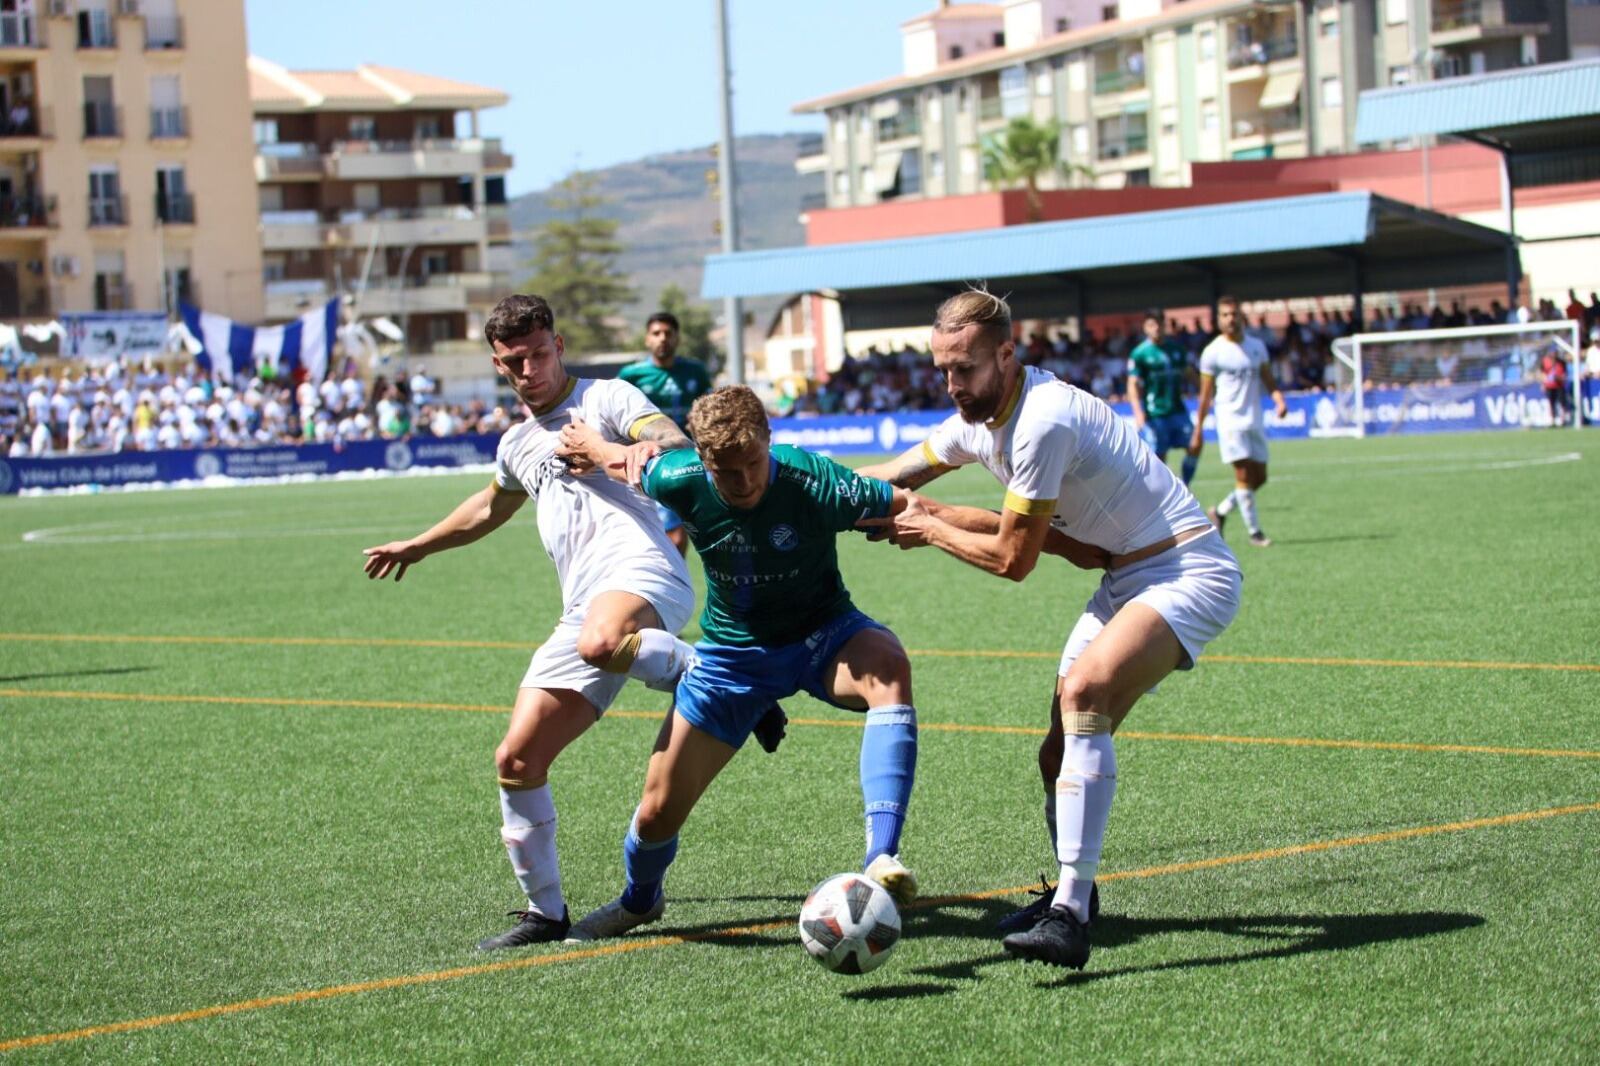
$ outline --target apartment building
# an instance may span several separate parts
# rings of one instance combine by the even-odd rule
[[[67,311],[173,310],[182,299],[249,321],[259,317],[262,303],[255,195],[250,175],[249,98],[244,66],[246,35],[242,0],[0,0],[0,319],[48,319]]]
[[[480,111],[508,103],[504,92],[415,72],[368,65],[345,71],[290,71],[263,58],[249,58],[267,319],[288,320],[337,293],[350,296],[356,315],[388,317],[405,331],[408,350],[427,353],[481,335],[482,321],[514,270],[504,178],[513,163],[497,139],[480,136]]]
[[[1046,176],[1044,187],[1185,185],[1192,162],[1296,157],[1354,151],[1355,104],[1361,89],[1600,53],[1600,29],[1592,0],[1147,0],[1009,0],[998,4],[949,4],[902,25],[903,75],[798,104],[795,112],[824,114],[827,132],[796,165],[802,172],[826,175],[825,207],[842,207],[983,190],[981,144],[1015,116],[1061,122],[1064,174]]]

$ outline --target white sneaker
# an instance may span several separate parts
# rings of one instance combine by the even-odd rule
[[[891,895],[899,906],[906,907],[917,898],[918,886],[914,873],[902,864],[898,856],[882,853],[869,864],[864,872],[867,877],[875,881]]]
[[[665,911],[665,899],[663,893],[645,913],[637,914],[626,909],[619,898],[592,911],[579,921],[573,924],[565,939],[564,943],[581,943],[617,937],[632,929],[658,920]]]

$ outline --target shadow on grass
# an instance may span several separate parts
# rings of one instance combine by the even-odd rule
[[[1298,537],[1275,539],[1274,545],[1286,547],[1299,547],[1335,544],[1393,540],[1395,533],[1377,533],[1334,535],[1308,538]]]
[[[49,679],[130,674],[153,671],[158,668],[147,666],[132,666],[47,672],[0,677],[0,683],[7,683]]]

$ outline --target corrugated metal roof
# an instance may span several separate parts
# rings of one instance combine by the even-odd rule
[[[872,288],[1032,275],[1061,274],[1155,263],[1202,262],[1232,257],[1362,245],[1373,235],[1376,198],[1369,192],[1347,192],[1243,202],[1047,223],[918,238],[713,255],[707,258],[701,295],[710,298]]]
[[[1355,138],[1360,143],[1395,141],[1423,135],[1458,134],[1573,119],[1600,116],[1600,59],[1585,59],[1361,92]]]

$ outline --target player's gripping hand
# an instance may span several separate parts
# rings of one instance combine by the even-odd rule
[[[362,550],[365,557],[364,570],[369,579],[382,580],[393,572],[396,583],[401,580],[409,566],[421,561],[425,556],[424,552],[408,541],[397,541]]]
[[[865,519],[857,523],[858,527],[869,531],[869,540],[887,540],[904,550],[928,545],[931,541],[927,538],[933,525],[937,520],[927,508],[922,498],[907,492],[905,507],[894,515],[876,519]]]
[[[640,441],[624,449],[623,466],[628,484],[638,487],[642,482],[644,472],[650,461],[660,454],[662,450],[659,444],[653,441]]]
[[[584,422],[578,413],[574,411],[568,424],[562,428],[556,454],[572,473],[579,475],[590,473],[598,468],[602,451],[606,442],[598,431]]]
[[[1109,569],[1111,562],[1111,553],[1100,547],[1076,540],[1053,528],[1047,534],[1043,549],[1047,553],[1056,555],[1063,558],[1076,567],[1088,570],[1100,570]]]

